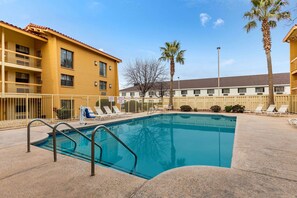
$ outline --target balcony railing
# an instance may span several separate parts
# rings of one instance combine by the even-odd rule
[[[5,81],[5,93],[37,93],[41,93],[41,89],[42,85],[41,84],[31,83],[23,83],[17,82]],[[2,91],[2,89],[0,86],[0,91]],[[0,83],[2,83],[1,80]]]
[[[17,66],[22,66],[26,67],[37,68],[41,69],[41,62],[42,58],[37,56],[29,55],[21,53],[7,49],[5,49],[5,65],[8,66],[12,67]],[[2,50],[0,47],[0,63],[1,65],[2,54]]]

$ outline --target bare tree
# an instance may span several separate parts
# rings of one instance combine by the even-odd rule
[[[154,87],[151,89],[155,91],[155,96],[159,98],[161,98],[161,99],[163,103],[163,97],[167,95],[166,94],[170,88],[170,82],[166,80],[168,80],[168,79],[165,75],[159,82],[155,83]]]
[[[142,105],[144,102],[144,97],[147,92],[153,88],[155,84],[163,79],[166,73],[166,71],[165,66],[161,64],[161,62],[155,59],[137,59],[133,62],[128,64],[125,68],[124,76],[126,80],[129,85],[135,85],[139,91],[142,97]]]

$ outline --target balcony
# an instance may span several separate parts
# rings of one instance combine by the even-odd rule
[[[41,66],[41,62],[42,58],[37,56],[29,55],[21,53],[7,49],[5,49],[4,51],[5,56],[4,54],[5,67],[9,67],[14,68],[28,70],[33,71],[40,72],[42,71]],[[1,63],[2,57],[2,48],[0,48],[0,65],[2,65],[2,61]]]
[[[42,84],[28,83],[13,82],[9,81],[5,81],[5,93],[9,94],[22,93],[22,94],[27,93],[41,93],[41,90]],[[2,93],[2,89],[0,86],[0,90]],[[3,82],[1,81],[0,81],[1,84]]]

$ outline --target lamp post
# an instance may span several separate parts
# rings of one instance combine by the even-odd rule
[[[178,89],[180,93],[179,95],[181,95],[180,84],[180,78],[178,77],[177,76],[178,80]]]
[[[218,56],[218,96],[220,96],[220,49],[222,48],[218,47],[217,46]]]

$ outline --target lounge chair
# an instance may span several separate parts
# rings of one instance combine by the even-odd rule
[[[270,105],[266,111],[266,114],[269,115],[270,115],[274,114],[274,112],[276,108],[276,106],[274,105]]]
[[[263,110],[262,112],[263,106],[263,104],[259,104],[255,110],[254,113],[258,114],[262,114]]]
[[[154,105],[154,111],[164,111],[166,109],[163,107],[159,107],[158,105]]]
[[[288,119],[289,124],[292,125],[297,126],[297,118],[290,118],[292,119]]]
[[[98,106],[96,106],[94,107],[98,115],[99,115],[103,118],[110,117],[110,115],[108,115],[102,112],[101,108]]]
[[[288,113],[288,105],[281,105],[281,106],[277,112],[273,112],[269,115],[276,115],[280,116]]]
[[[117,106],[113,106],[113,108],[114,112],[118,115],[124,115],[125,113],[126,112],[121,112],[118,108]]]
[[[111,109],[107,106],[103,106],[104,110],[105,110],[107,115],[114,116],[119,116],[115,113],[112,113]]]

